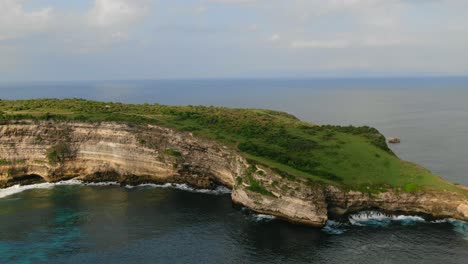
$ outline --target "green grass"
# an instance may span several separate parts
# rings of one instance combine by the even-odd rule
[[[199,137],[218,141],[233,148],[238,148],[246,157],[255,162],[271,168],[281,174],[284,178],[293,179],[299,177],[306,178],[310,181],[339,185],[347,188],[372,192],[377,192],[396,187],[401,191],[412,192],[431,189],[438,190],[460,190],[455,185],[444,181],[418,165],[400,160],[388,147],[384,136],[375,129],[368,127],[359,127],[321,126],[303,122],[288,113],[258,109],[234,109],[218,107],[186,106],[167,106],[156,104],[145,104],[141,105],[131,104],[97,102],[79,99],[38,99],[16,101],[0,100],[0,123],[18,119],[49,120],[72,120],[88,122],[115,121],[134,125],[155,124],[179,130],[192,132]],[[167,150],[166,154],[174,156],[181,155],[176,151]]]
[[[182,157],[182,154],[178,151],[171,149],[166,149],[165,152],[165,154],[170,156],[177,157]]]
[[[264,186],[258,181],[253,177],[251,173],[250,172],[248,176],[247,174],[248,185],[247,189],[253,192],[255,192],[266,196],[270,196],[274,197],[274,196],[270,191],[266,190]]]

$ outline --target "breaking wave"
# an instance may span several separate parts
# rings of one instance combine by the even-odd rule
[[[271,215],[263,214],[256,213],[245,207],[243,207],[242,206],[241,211],[245,216],[247,220],[252,221],[258,223],[265,223],[270,222],[276,219],[276,217]]]
[[[261,214],[254,214],[254,213],[249,216],[251,220],[255,221],[256,222],[269,222],[276,219],[276,217],[271,215]]]
[[[120,184],[116,182],[85,183],[80,180],[71,179],[73,180],[62,181],[55,183],[43,183],[28,185],[17,185],[9,187],[4,189],[0,189],[0,199],[28,190],[37,189],[48,189],[52,188],[56,186],[70,186],[74,185],[91,186],[119,186]],[[231,190],[223,186],[219,186],[213,190],[205,189],[199,189],[193,188],[185,184],[172,184],[168,183],[168,184],[159,185],[155,184],[145,184],[134,186],[126,186],[126,188],[152,187],[157,188],[172,188],[191,192],[200,193],[213,194],[215,195],[230,194]]]
[[[425,222],[425,219],[419,216],[399,215],[391,215],[380,212],[372,211],[364,211],[359,213],[349,216],[349,220],[350,224],[358,226],[371,226],[384,227],[396,222],[402,225],[411,225],[415,224],[419,222]]]
[[[84,184],[81,181],[77,180],[69,180],[67,181],[63,181],[55,183],[43,183],[28,185],[17,185],[9,187],[4,189],[0,189],[0,198],[2,198],[16,194],[27,190],[36,189],[47,189],[52,188],[56,186],[80,185]]]
[[[124,186],[129,189],[138,188],[148,187],[155,188],[169,188],[181,190],[191,192],[197,193],[201,193],[217,195],[230,194],[231,190],[223,186],[219,186],[214,189],[199,189],[191,187],[190,186],[186,184],[181,184],[168,183],[164,184],[143,184],[134,186],[130,185]]]
[[[119,186],[121,185],[117,182],[97,182],[95,183],[82,183],[83,185],[88,186]]]
[[[393,224],[408,226],[414,225],[419,223],[434,224],[443,224],[445,223],[453,225],[453,230],[461,234],[468,240],[468,222],[452,219],[442,219],[430,221],[425,219],[420,216],[402,215],[396,215],[388,214],[376,211],[364,211],[349,216],[347,222],[341,222],[329,220],[326,225],[322,230],[324,232],[331,235],[340,235],[344,233],[349,229],[353,227],[387,227]]]

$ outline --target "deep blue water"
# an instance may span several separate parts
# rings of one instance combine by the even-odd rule
[[[292,225],[275,220],[264,219],[232,207],[229,195],[211,195],[150,187],[130,189],[113,186],[101,187],[72,185],[29,190],[0,198],[0,263],[465,263],[468,258],[468,227],[466,223],[449,221],[434,223],[417,218],[390,218],[373,214],[356,216],[353,224],[332,224],[322,230]],[[407,79],[331,79],[309,80],[229,80],[131,81],[0,84],[0,99],[15,99],[49,97],[76,97],[107,101],[172,104],[213,105],[237,107],[268,108],[290,112],[307,121],[319,123],[368,125],[376,127],[386,135],[401,137],[404,143],[392,147],[400,157],[420,164],[450,180],[468,185],[468,139],[468,78],[437,78]]]

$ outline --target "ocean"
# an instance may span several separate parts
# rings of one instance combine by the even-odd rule
[[[76,181],[57,185],[47,184],[30,187],[16,187],[0,191],[0,263],[465,263],[468,258],[468,224],[450,219],[433,221],[416,216],[391,216],[370,212],[353,215],[348,223],[331,222],[323,229],[296,226],[262,215],[253,214],[241,208],[233,207],[227,191],[211,192],[196,191],[184,186],[144,186],[132,188],[122,188],[118,186],[85,186]],[[154,103],[176,105],[210,105],[231,107],[275,109],[291,113],[305,121],[322,124],[355,125],[367,125],[375,127],[388,137],[400,137],[402,144],[391,146],[395,153],[403,159],[418,163],[451,181],[468,185],[468,139],[468,78],[460,77],[442,78],[303,79],[298,80],[274,79],[115,81],[0,83],[0,99],[19,99],[52,97],[63,98],[74,97],[105,101],[117,101],[129,103]]]

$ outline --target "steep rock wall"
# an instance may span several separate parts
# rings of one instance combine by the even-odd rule
[[[186,183],[198,188],[211,188],[221,184],[233,189],[234,202],[248,207],[255,211],[276,215],[292,221],[312,225],[323,225],[327,219],[327,215],[324,195],[318,195],[319,200],[300,196],[288,195],[266,197],[258,193],[249,191],[245,185],[236,185],[236,179],[244,177],[251,166],[238,152],[216,142],[200,139],[187,132],[180,132],[157,126],[132,126],[124,124],[104,122],[98,123],[65,122],[51,121],[47,122],[18,121],[0,126],[0,187],[6,187],[20,183],[33,183],[35,179],[51,182],[74,178],[89,181],[117,181],[123,184],[160,183]],[[66,144],[70,152],[63,162],[51,162],[49,155],[55,147]],[[281,178],[270,170],[268,175],[264,175],[263,179]]]
[[[117,181],[123,184],[158,183],[186,183],[198,188],[213,188],[220,183],[232,189],[233,202],[247,207],[256,212],[274,215],[291,222],[316,226],[324,226],[330,214],[342,215],[360,210],[373,208],[382,210],[429,214],[438,217],[450,217],[468,221],[468,201],[464,195],[449,192],[435,193],[405,193],[389,192],[373,195],[343,190],[339,188],[311,182],[304,179],[285,177],[268,168],[250,163],[235,150],[215,142],[195,137],[190,132],[181,132],[158,126],[134,126],[110,122],[94,123],[49,121],[18,121],[0,125],[0,188],[18,184],[30,184],[41,180],[51,182],[74,178],[86,181]],[[54,149],[62,152],[66,145],[66,155],[50,155]]]

